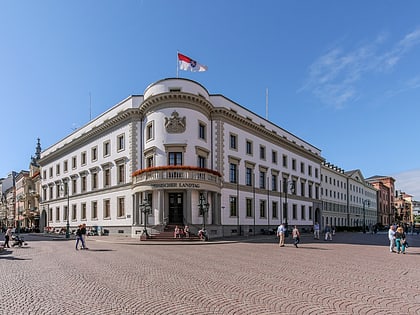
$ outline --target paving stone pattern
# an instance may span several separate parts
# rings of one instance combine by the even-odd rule
[[[420,236],[410,236],[411,246],[406,255],[389,253],[386,235],[338,233],[332,242],[316,241],[309,236],[303,237],[299,248],[294,248],[289,238],[285,247],[280,248],[273,236],[202,243],[145,244],[135,240],[111,237],[93,237],[88,240],[89,250],[75,250],[74,241],[56,240],[46,237],[28,237],[28,247],[7,249],[0,254],[1,290],[3,297],[0,307],[0,314],[184,314],[393,314],[420,314]]]

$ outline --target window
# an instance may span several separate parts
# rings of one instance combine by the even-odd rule
[[[202,156],[198,156],[198,167],[202,168],[206,168],[206,158]]]
[[[110,155],[110,141],[107,141],[103,143],[103,156],[105,157]]]
[[[87,190],[87,179],[86,175],[82,175],[81,178],[81,192],[86,192]]]
[[[278,218],[278,203],[273,201],[272,204],[272,217],[274,218]]]
[[[305,205],[301,205],[301,218],[302,220],[306,220],[306,210]]]
[[[147,124],[146,129],[146,141],[152,140],[154,137],[153,126],[153,122],[151,122]]]
[[[97,172],[93,172],[91,176],[93,177],[91,177],[92,179],[92,190],[97,189],[98,187],[98,174]]]
[[[237,198],[233,196],[231,196],[230,199],[230,216],[232,217],[236,217],[237,215]]]
[[[230,183],[237,183],[237,165],[234,163],[230,163]]]
[[[72,169],[76,169],[77,167],[77,159],[75,155],[73,158],[72,156]]]
[[[63,220],[66,221],[67,221],[68,213],[69,210],[67,206],[64,206],[63,211]]]
[[[313,189],[313,185],[312,184],[308,184],[308,197],[311,198],[312,198],[313,194],[313,191],[312,193]]]
[[[48,217],[50,222],[54,221],[53,220],[53,208],[49,208],[48,211]]]
[[[300,164],[300,170],[303,175],[305,171],[305,165],[302,161]]]
[[[104,219],[110,219],[110,201],[109,199],[105,199],[103,202],[103,215]]]
[[[312,220],[312,210],[313,210],[312,206],[309,206],[309,220]]]
[[[285,155],[283,155],[282,158],[282,163],[283,167],[287,168],[288,166],[287,160],[287,156]]]
[[[206,125],[203,123],[199,123],[199,128],[198,132],[199,134],[199,139],[205,140],[206,138]]]
[[[59,222],[60,220],[60,208],[58,207],[56,207],[56,222]]]
[[[251,217],[253,216],[252,213],[252,201],[254,200],[247,198],[246,201],[246,215],[247,217]]]
[[[264,146],[260,145],[260,159],[265,160],[266,158],[266,148]]]
[[[272,153],[272,162],[273,164],[277,164],[277,152],[273,150]]]
[[[51,166],[49,169],[49,177],[53,177],[53,169]]]
[[[262,171],[260,171],[260,187],[261,189],[265,189],[266,187],[265,180],[266,182],[266,172]]]
[[[59,176],[60,174],[60,164],[57,164],[56,167],[56,175]]]
[[[266,216],[266,201],[264,200],[260,200],[260,218],[265,218]]]
[[[81,220],[86,220],[86,203],[82,203],[81,206]]]
[[[111,184],[111,177],[110,170],[111,169],[108,168],[104,169],[104,188],[109,187]]]
[[[251,141],[250,140],[246,140],[246,154],[251,155],[253,154],[253,146]]]
[[[295,170],[296,170],[296,160],[294,159],[292,159],[292,169]]]
[[[63,164],[63,171],[66,172],[68,171],[68,162],[66,159]]]
[[[91,160],[93,161],[97,161],[97,147],[93,147],[91,150]]]
[[[168,165],[182,165],[182,153],[180,152],[169,152],[168,157]]]
[[[86,152],[82,152],[81,155],[81,165],[86,165]]]
[[[118,163],[117,169],[118,173],[117,178],[117,183],[120,184],[124,184],[125,182],[125,164],[121,163],[119,165]]]
[[[295,204],[293,204],[292,209],[292,218],[296,220],[297,218],[297,205]]]
[[[312,176],[312,166],[310,165],[308,165],[308,175],[311,176]]]
[[[72,193],[75,194],[77,193],[77,180],[78,179],[74,178],[70,181],[72,181]]]
[[[236,150],[237,150],[237,135],[233,134],[230,134],[230,148]]]
[[[45,169],[43,172],[43,177],[41,178],[46,179],[47,176],[45,175],[47,174],[46,171]]]
[[[146,158],[146,167],[149,168],[154,166],[154,160],[153,156],[150,156]]]
[[[301,187],[300,188],[301,192],[301,196],[305,196],[305,183],[303,182],[301,182]]]
[[[117,136],[117,151],[121,151],[125,149],[125,139],[124,134]]]
[[[72,205],[72,216],[71,218],[73,221],[76,220],[77,216],[77,205]]]
[[[118,202],[117,209],[117,216],[120,218],[125,217],[125,198],[123,197],[119,197],[117,201]]]
[[[318,168],[315,168],[315,178],[318,178]]]
[[[272,175],[272,191],[277,191],[277,175],[273,174]]]
[[[96,220],[98,217],[98,212],[97,214],[98,206],[97,201],[92,201],[91,206],[91,215],[92,219]]]
[[[252,177],[253,173],[251,172],[253,171],[252,168],[247,167],[246,170],[246,185],[248,186],[252,186]]]

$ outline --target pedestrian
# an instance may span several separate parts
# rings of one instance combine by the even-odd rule
[[[328,240],[332,241],[332,230],[330,225],[328,223],[325,228],[325,236],[324,240],[326,241]]]
[[[82,245],[82,249],[84,247],[83,245],[83,241],[81,229],[82,229],[82,225],[79,225],[77,230],[76,231],[76,250],[78,250],[79,243],[80,241]]]
[[[190,234],[189,226],[187,224],[184,228],[185,237],[188,238],[189,238]]]
[[[284,247],[285,237],[285,228],[283,224],[280,224],[277,229],[277,235],[279,238],[279,245],[280,247]]]
[[[5,233],[4,237],[5,239],[4,244],[4,248],[10,248],[9,241],[11,239],[12,235],[12,228],[10,227],[9,226]]]
[[[314,227],[314,239],[318,239],[319,241],[320,235],[320,227],[318,222],[315,222]]]
[[[81,227],[81,231],[82,243],[82,249],[88,249],[86,245],[86,238],[87,232],[86,225],[84,222]]]
[[[390,243],[389,249],[391,253],[395,252],[394,247],[395,249],[395,226],[391,224],[388,232],[388,236]]]
[[[395,234],[395,241],[397,249],[397,253],[400,254],[401,252],[404,254],[405,254],[406,244],[406,240],[405,242],[406,236],[406,235],[403,228],[400,226],[399,226],[396,231]]]
[[[292,231],[292,235],[294,242],[295,247],[298,248],[298,244],[300,243],[300,233],[296,225],[295,225],[293,230]]]

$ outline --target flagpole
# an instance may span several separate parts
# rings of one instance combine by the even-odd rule
[[[179,51],[177,51],[176,62],[177,67],[176,68],[176,78],[179,78],[179,66],[178,55]]]

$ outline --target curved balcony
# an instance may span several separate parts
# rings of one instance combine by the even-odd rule
[[[191,189],[208,190],[220,192],[222,185],[222,177],[219,172],[209,169],[190,166],[162,166],[158,167],[154,167],[138,170],[133,173],[133,189],[135,190],[142,191],[150,189]]]

